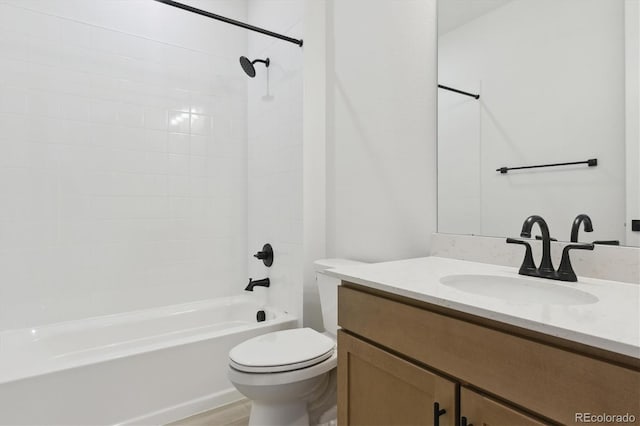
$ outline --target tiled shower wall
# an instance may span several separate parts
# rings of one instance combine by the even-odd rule
[[[264,243],[270,243],[274,250],[274,262],[272,268],[266,268],[262,263],[252,259],[249,264],[249,275],[255,279],[270,277],[272,286],[267,290],[258,289],[257,293],[267,302],[302,318],[303,282],[303,254],[302,120],[303,49],[293,44],[251,33],[248,40],[248,50],[252,59],[269,57],[271,62],[268,72],[261,64],[256,64],[257,76],[248,81],[248,244],[249,256],[261,248]],[[248,0],[248,20],[252,23],[295,38],[303,38],[303,12],[304,2],[299,0]]]
[[[237,56],[246,53],[247,33],[148,0],[9,0],[0,2],[0,330],[234,294],[246,277],[247,130],[246,79],[239,71]],[[197,6],[210,7],[236,19],[246,19],[246,1],[202,0]]]

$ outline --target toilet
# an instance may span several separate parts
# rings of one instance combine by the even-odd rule
[[[327,269],[361,263],[342,259],[325,259],[314,262],[325,332],[321,333],[309,328],[293,329],[273,332],[250,339],[234,347],[229,353],[228,377],[238,391],[252,401],[249,426],[277,426],[300,425],[300,426],[335,423],[336,410],[337,322],[337,290],[340,280],[329,276],[324,273]]]

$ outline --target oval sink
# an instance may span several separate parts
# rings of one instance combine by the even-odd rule
[[[486,275],[451,275],[440,278],[440,282],[445,285],[467,293],[475,294],[518,303],[527,303],[561,305],[571,305],[592,304],[599,300],[596,296],[581,290],[564,286],[552,281],[547,282],[542,279]]]

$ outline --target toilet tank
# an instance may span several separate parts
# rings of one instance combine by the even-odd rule
[[[340,279],[329,276],[324,273],[326,270],[343,266],[358,265],[365,264],[361,262],[344,259],[322,259],[314,262],[316,273],[316,281],[319,292],[322,315],[325,331],[333,336],[337,334],[338,327],[337,322],[337,289],[340,283]]]

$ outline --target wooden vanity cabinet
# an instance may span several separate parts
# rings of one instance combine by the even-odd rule
[[[537,426],[546,424],[535,418],[492,399],[470,389],[462,387],[460,391],[460,406],[461,426]]]
[[[424,425],[438,423],[443,426],[453,426],[455,422],[456,383],[444,378],[355,337],[340,331],[338,335],[339,358],[338,362],[339,368],[338,391],[342,402],[338,407],[338,424],[343,425],[381,426],[398,425]]]
[[[640,422],[640,363],[637,359],[522,329],[449,309],[343,282],[339,289],[338,322],[342,328],[338,337],[338,422],[340,426],[355,425],[429,425],[433,424],[452,425],[471,424],[475,426],[563,424],[578,424],[576,413],[632,414]],[[435,419],[434,402],[447,412]]]

